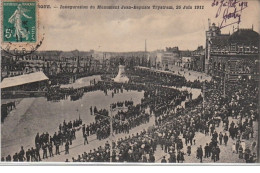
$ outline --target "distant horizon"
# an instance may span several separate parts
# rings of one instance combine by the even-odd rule
[[[93,51],[97,52],[112,53],[125,53],[140,52],[145,52],[145,50],[141,50],[137,51],[139,50],[131,51],[123,51],[119,52],[113,51],[104,51],[91,49],[89,50],[80,50],[76,49],[72,50],[58,50],[52,49],[54,50],[38,50],[35,52],[40,52],[55,51],[70,52],[76,51],[83,52],[89,52],[93,50]],[[163,49],[159,49],[150,51],[146,51],[146,52],[150,52],[163,51],[161,50],[166,51],[166,47],[178,47],[179,49],[179,51],[192,51],[197,50],[197,48],[192,50],[193,49],[181,49],[177,46],[167,46]],[[198,47],[201,46],[203,45],[198,45]],[[203,48],[205,48],[204,45]]]
[[[114,53],[123,53],[140,52],[145,52],[145,50],[136,50],[130,51],[132,50],[124,51],[114,51],[98,50],[94,49],[84,50],[75,49],[67,50],[49,49],[47,50],[36,50],[39,51],[57,51],[70,52],[74,51],[87,52],[93,51],[97,52]],[[183,49],[178,46],[179,45],[165,46],[164,48],[160,49],[159,48],[154,50],[146,50],[146,52],[152,52],[161,51],[163,51],[161,50],[166,51],[166,48],[169,47],[178,47],[179,49],[179,51],[192,51],[197,50],[198,47],[202,46],[204,50],[205,47],[205,44],[198,45],[197,46],[195,49]],[[259,32],[254,29],[252,24],[251,28],[250,27],[244,28],[238,28],[240,29],[253,29],[253,31],[257,32],[259,35]],[[231,36],[234,32],[238,31],[237,30],[231,33],[220,33],[226,35],[230,34]],[[147,42],[148,38],[147,40],[146,38],[146,44]],[[205,41],[206,43],[206,40]]]
[[[108,1],[102,0],[75,1],[63,0],[62,4],[71,5],[127,5],[136,5],[140,6],[145,5],[170,5],[174,7],[181,5],[190,5],[194,7],[196,5],[203,5],[204,9],[178,10],[125,10],[121,9],[115,10],[85,10],[45,9],[39,9],[40,17],[40,32],[45,34],[43,43],[39,50],[52,50],[71,51],[76,50],[87,51],[92,50],[103,52],[137,52],[145,50],[145,40],[147,40],[147,51],[152,52],[158,50],[165,50],[166,47],[173,47],[178,46],[180,50],[196,50],[199,45],[205,47],[206,37],[206,33],[209,23],[208,18],[219,27],[224,19],[221,14],[217,17],[218,6],[212,6],[213,1],[201,1],[201,3],[185,0],[181,2],[177,1],[165,0],[163,2],[156,0],[145,1],[133,0],[112,0]],[[241,14],[241,20],[239,24],[239,28],[251,28],[254,24],[254,31],[259,32],[259,19],[257,14],[260,8],[260,1],[245,0],[248,4]],[[222,26],[221,32],[224,34],[232,33],[234,29],[238,29],[238,24],[231,19],[227,19],[226,27]],[[40,4],[49,4],[52,6],[59,6],[62,1],[56,0],[51,1],[41,1]],[[227,25],[232,21],[236,24]],[[233,12],[230,7],[229,12]],[[225,10],[223,6],[222,13]]]

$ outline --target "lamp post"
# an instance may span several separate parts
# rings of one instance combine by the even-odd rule
[[[110,117],[108,117],[110,120],[110,162],[112,162],[113,146],[112,148],[113,141],[112,143],[113,139],[112,141],[113,135],[113,125],[112,122],[113,124],[113,119],[116,119],[114,118],[113,117],[113,111],[114,109],[118,109],[120,108],[117,108],[117,107],[113,109],[112,107],[112,103],[110,106]],[[129,109],[126,107],[120,109],[126,109],[126,108]]]
[[[203,83],[203,112],[204,114],[205,106],[205,92],[206,88],[205,81]]]
[[[225,99],[226,95],[226,72],[224,75],[224,82],[223,86],[224,84],[223,88],[224,86],[223,92],[223,96]]]
[[[112,116],[113,118],[112,114],[113,110],[112,109],[112,105],[110,105],[110,162],[112,162],[113,146],[112,148],[113,141],[112,143],[113,139],[112,141],[113,133],[113,129],[112,118],[113,120]]]
[[[114,120],[112,113],[113,113],[113,109],[111,104],[110,107],[110,116],[108,117],[101,114],[95,113],[95,115],[98,115],[104,118],[109,119],[110,123],[110,162],[112,162],[113,146],[112,148],[113,141],[112,143],[113,139],[112,141],[113,135],[113,118]],[[116,107],[115,109],[117,109]],[[124,107],[123,109],[125,109]]]
[[[110,116],[108,117],[101,114],[95,113],[95,115],[98,115],[106,119],[109,119],[110,123],[110,162],[112,162],[112,143],[113,131],[112,120],[113,122],[112,113],[112,108],[110,105]]]

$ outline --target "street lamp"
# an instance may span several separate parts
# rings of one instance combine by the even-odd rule
[[[204,115],[205,105],[205,96],[206,88],[205,81],[204,79],[203,86],[203,113]]]
[[[113,150],[112,152],[113,148],[113,145],[112,147],[113,143],[112,141],[114,140],[112,140],[113,134],[113,127],[112,123],[113,117],[112,119],[113,115],[112,117],[113,108],[112,110],[112,105],[110,105],[110,162],[112,162],[112,158]]]
[[[224,99],[226,96],[226,72],[224,75],[224,84],[223,88],[224,87],[223,91],[223,95]]]
[[[110,115],[109,117],[96,113],[94,114],[97,115],[98,115],[102,117],[110,120],[110,162],[112,162],[113,147],[111,146],[113,145],[112,143],[113,139],[112,141],[113,135],[113,119],[116,119],[114,118],[113,118],[112,114],[114,109],[118,109],[119,108],[114,108],[113,110],[112,105],[111,103],[110,108]],[[121,108],[123,109],[127,108],[125,107],[126,108]]]
[[[112,135],[113,131],[112,120],[113,122],[112,113],[112,107],[110,104],[110,110],[111,114],[110,112],[110,117],[105,116],[101,114],[95,113],[95,115],[98,115],[106,119],[109,119],[110,121],[110,162],[112,162],[112,148],[113,150],[112,145],[112,140],[113,134]]]
[[[117,107],[113,109],[112,107],[112,103],[110,106],[110,118],[109,116],[110,120],[110,139],[111,137],[110,142],[111,143],[110,146],[111,144],[110,148],[111,146],[110,153],[110,162],[112,162],[112,157],[113,151],[112,153],[113,149],[112,147],[112,143],[113,139],[112,141],[113,135],[113,128],[112,123],[113,119],[115,119],[112,114],[115,109],[117,110],[120,109],[128,109],[128,107],[120,107],[122,108]]]

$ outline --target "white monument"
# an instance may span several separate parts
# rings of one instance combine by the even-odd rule
[[[129,79],[125,74],[125,69],[124,71],[125,66],[121,65],[119,65],[119,69],[118,74],[114,79],[114,82],[121,83],[126,83],[130,80]]]

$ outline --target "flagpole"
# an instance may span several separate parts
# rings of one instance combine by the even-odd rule
[[[110,105],[110,161],[112,164],[112,157],[113,151],[112,153],[113,148],[112,145],[113,141],[112,143],[113,132],[112,119],[112,114],[113,110],[112,109],[112,105]]]
[[[226,96],[226,74],[225,72],[224,79],[224,99]]]
[[[205,80],[203,83],[203,115],[205,111],[205,89],[206,91]]]

